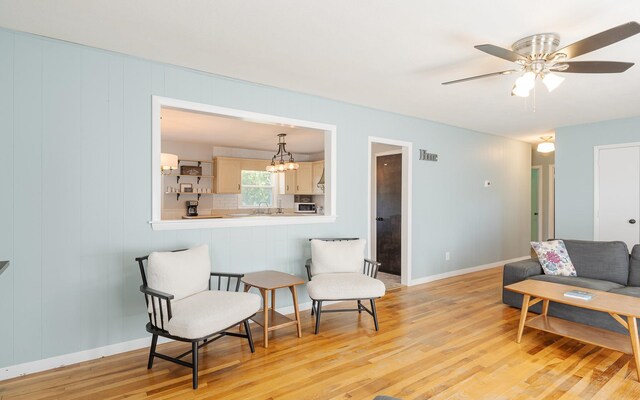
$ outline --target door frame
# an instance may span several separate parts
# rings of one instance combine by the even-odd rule
[[[372,166],[371,177],[371,209],[370,215],[371,221],[377,216],[377,162],[378,157],[391,155],[402,154],[402,148],[395,150],[391,150],[378,153],[372,154],[375,158],[375,162]],[[370,223],[370,250],[371,256],[376,255],[377,258],[377,224]]]
[[[555,165],[551,163],[548,167],[548,177],[549,181],[548,190],[548,210],[547,214],[548,224],[547,230],[548,238],[551,239],[555,238]]]
[[[538,230],[538,234],[537,241],[542,241],[543,221],[543,197],[542,193],[543,189],[543,169],[541,165],[536,165],[531,167],[532,170],[538,170],[538,214],[537,218]],[[530,209],[530,214],[532,211]]]
[[[593,180],[594,184],[593,203],[593,222],[594,226],[593,235],[593,240],[595,241],[599,240],[599,191],[599,154],[600,150],[616,148],[640,147],[640,142],[631,142],[629,143],[624,143],[605,145],[600,145],[594,146],[594,173]]]
[[[378,137],[368,136],[368,143],[367,159],[368,167],[367,202],[366,208],[367,210],[367,234],[368,242],[367,251],[370,258],[372,257],[372,249],[375,248],[372,244],[372,232],[373,192],[372,183],[375,176],[375,169],[372,162],[373,155],[373,143],[393,145],[401,147],[400,153],[402,154],[402,197],[401,240],[401,284],[409,286],[411,282],[412,256],[412,166],[413,144],[410,142]]]

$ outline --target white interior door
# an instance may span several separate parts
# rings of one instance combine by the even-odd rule
[[[601,148],[597,151],[597,167],[596,219],[595,234],[596,240],[618,240],[626,242],[629,248],[640,242],[640,145],[633,146]]]

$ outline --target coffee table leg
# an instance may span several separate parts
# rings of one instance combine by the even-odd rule
[[[630,316],[626,319],[628,320],[629,331],[634,358],[636,366],[637,377],[640,381],[640,347],[638,334],[638,330],[637,319]]]
[[[302,337],[301,328],[300,316],[299,314],[298,301],[296,287],[294,286],[290,286],[291,294],[292,292],[294,310],[295,312],[295,318],[297,322],[297,328],[298,338]]]
[[[529,306],[530,296],[531,295],[524,295],[523,298],[521,313],[516,343],[520,343],[522,337],[525,324]]]
[[[544,299],[546,300],[543,300],[542,313],[542,315],[547,315],[548,313],[549,304],[549,300],[548,299]]]
[[[268,333],[269,305],[268,301],[269,297],[269,291],[264,289],[260,289],[263,299],[263,307],[264,323],[263,327],[264,341],[264,347],[268,349]]]

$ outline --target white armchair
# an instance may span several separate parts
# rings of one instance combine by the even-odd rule
[[[139,265],[143,283],[140,287],[140,291],[145,294],[149,319],[146,329],[152,336],[148,365],[148,369],[152,369],[154,357],[156,357],[192,368],[192,380],[194,389],[198,388],[198,349],[224,336],[246,337],[252,354],[255,350],[248,321],[260,308],[261,298],[255,294],[239,292],[241,274],[211,273],[208,245],[203,245],[187,250],[180,250],[173,252],[154,252],[147,256],[135,258]],[[191,349],[176,357],[172,357],[156,352],[158,336],[191,343]],[[244,334],[228,331],[231,327],[244,324]],[[211,290],[211,278],[217,279],[215,290]],[[192,363],[187,362],[181,359],[191,353]]]
[[[375,300],[385,295],[385,285],[376,278],[380,263],[364,258],[365,241],[360,239],[311,239],[311,252],[312,258],[307,261],[306,267],[309,279],[307,287],[309,296],[312,300],[312,315],[316,315],[315,334],[319,332],[321,316],[323,312],[365,311],[373,317],[376,332],[379,328]],[[344,301],[353,300],[357,301],[357,309],[336,309],[322,310],[322,302],[327,301]],[[362,300],[370,300],[370,310],[362,304]]]

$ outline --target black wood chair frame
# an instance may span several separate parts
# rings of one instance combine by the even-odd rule
[[[379,325],[375,301],[381,297],[376,297],[372,298],[359,298],[337,299],[312,299],[311,315],[316,315],[315,334],[318,334],[320,325],[321,313],[340,312],[353,312],[357,311],[360,315],[364,311],[371,315],[373,318],[376,331],[379,331]],[[357,301],[357,308],[343,309],[333,309],[323,310],[322,305],[323,301],[353,301]],[[382,263],[365,258],[363,264],[363,274],[375,279]],[[307,259],[305,266],[309,281],[312,281],[311,264],[313,259]],[[316,240],[331,241],[338,241],[357,240],[357,238],[320,238]],[[369,300],[370,304],[370,309],[366,308],[362,303],[363,300]]]
[[[248,340],[251,353],[255,352],[253,340],[248,321],[253,315],[220,331],[195,339],[189,339],[171,335],[164,327],[163,301],[166,305],[167,321],[172,319],[171,300],[175,297],[171,294],[162,292],[148,287],[147,282],[144,262],[148,260],[148,256],[134,258],[138,263],[143,283],[139,289],[144,295],[147,306],[149,309],[149,301],[151,297],[152,311],[148,313],[149,321],[146,325],[146,329],[152,336],[147,368],[152,369],[154,356],[192,369],[192,377],[193,389],[198,389],[198,350],[203,347],[225,336],[230,336],[244,338]],[[175,357],[170,356],[156,352],[157,341],[159,336],[178,341],[191,343],[191,349]],[[211,278],[217,278],[217,290],[225,290],[223,281],[226,277],[226,291],[239,291],[241,279],[245,274],[220,273],[210,272],[209,289],[211,291]],[[228,331],[229,329],[244,324],[244,334]],[[181,359],[191,353],[193,362],[190,363]],[[159,307],[156,311],[156,299]],[[236,281],[232,287],[232,280]],[[161,320],[158,325],[158,316]],[[185,251],[183,249],[174,251]]]

